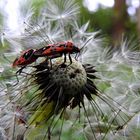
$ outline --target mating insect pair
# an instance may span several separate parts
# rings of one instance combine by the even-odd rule
[[[26,67],[28,65],[34,62],[40,57],[46,57],[48,61],[49,58],[50,60],[55,58],[60,57],[64,54],[64,60],[63,65],[66,61],[66,55],[68,54],[70,62],[71,65],[72,61],[70,54],[79,53],[80,51],[81,50],[72,43],[73,42],[68,41],[66,42],[62,42],[54,44],[50,44],[42,48],[38,49],[29,49],[23,52],[20,57],[16,58],[14,62],[13,63],[13,67],[16,67],[17,66],[22,68],[18,71],[17,72],[21,73],[22,69]]]

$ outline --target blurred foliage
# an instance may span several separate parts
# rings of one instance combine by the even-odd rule
[[[77,0],[80,4],[81,10],[80,8],[81,12],[80,10],[81,16],[80,14],[81,19],[80,19],[82,24],[87,22],[89,19],[90,23],[90,26],[89,24],[90,30],[93,30],[94,28],[94,31],[100,30],[102,34],[104,34],[108,40],[108,41],[112,42],[112,37],[113,21],[113,17],[115,16],[115,12],[114,12],[113,8],[102,8],[100,5],[98,10],[94,12],[90,12],[87,8],[83,6],[83,0]],[[134,35],[137,39],[138,37],[138,32],[136,26],[137,23],[129,16],[129,18],[125,23],[125,29],[126,29],[124,34],[129,38],[134,37]]]
[[[112,23],[112,14],[113,10],[110,8],[105,9],[99,8],[96,12],[92,13],[89,12],[87,8],[82,7],[81,9],[82,13],[82,18],[84,17],[83,21],[86,22],[88,20],[90,20],[90,27],[94,27],[94,30],[100,30],[104,33],[106,34],[110,34],[111,33]]]
[[[131,20],[129,20],[129,21],[125,23],[126,29],[126,36],[130,37],[135,36],[137,39],[138,37],[138,32],[136,26],[136,22],[135,22]]]

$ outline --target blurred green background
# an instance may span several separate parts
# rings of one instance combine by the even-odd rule
[[[132,38],[139,39],[140,35],[140,1],[138,0],[108,0],[110,1],[100,0],[96,1],[92,0],[85,0],[84,5],[86,5],[81,8],[81,17],[84,22],[88,20],[89,18],[90,22],[90,27],[93,28],[95,29],[93,30],[101,30],[102,34],[106,36],[112,44],[113,45],[117,45],[121,41],[123,36],[125,36],[129,38]],[[80,0],[81,4],[83,1]]]

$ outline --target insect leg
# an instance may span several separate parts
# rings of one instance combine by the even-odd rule
[[[19,76],[22,72],[22,70],[27,66],[24,66],[20,68],[16,73],[16,77],[17,81],[13,86],[15,86],[19,83],[18,74]]]
[[[64,53],[64,62],[63,63],[58,66],[60,66],[64,68],[68,65],[64,64],[66,63],[66,53]]]
[[[72,63],[72,59],[70,55],[70,53],[68,54],[70,62],[67,66],[67,67],[71,65]]]
[[[80,52],[78,53],[76,53],[75,58],[75,60],[78,60],[79,55],[80,57]]]
[[[77,56],[78,54],[75,55],[75,60],[77,60]]]
[[[64,60],[63,64],[67,63],[66,62],[66,53],[64,53]]]
[[[70,53],[69,52],[68,57],[69,55],[70,65],[72,64],[72,59],[70,55]]]
[[[50,69],[52,69],[52,62],[50,58]]]
[[[22,70],[27,66],[23,66],[15,73],[20,75],[22,72]]]

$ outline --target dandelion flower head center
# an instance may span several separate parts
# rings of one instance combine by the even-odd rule
[[[55,82],[58,86],[62,86],[65,91],[64,93],[69,94],[77,94],[81,89],[82,91],[82,86],[83,88],[87,81],[87,75],[85,70],[81,63],[77,61],[74,59],[72,59],[72,64],[70,64],[70,62],[67,58],[66,66],[61,66],[61,64],[62,64],[64,60],[62,59],[56,59],[52,66],[52,69],[53,71],[50,76],[52,82]]]

